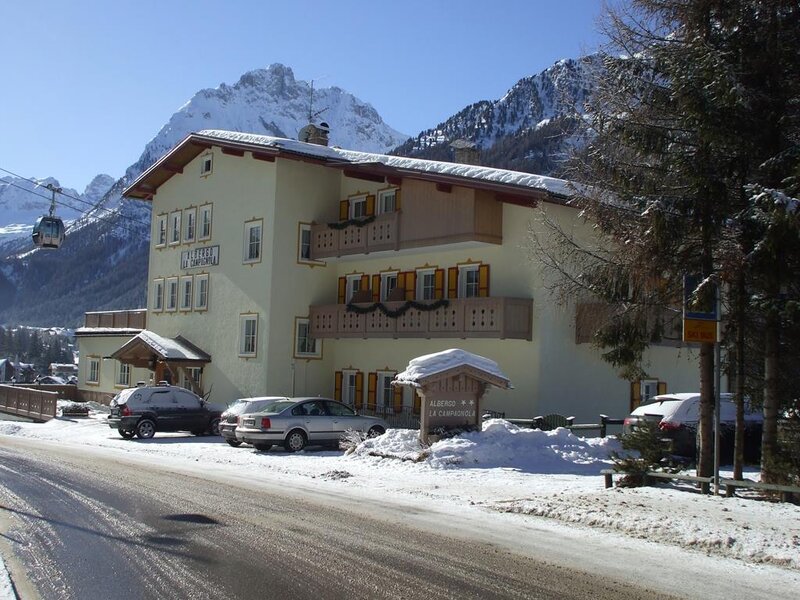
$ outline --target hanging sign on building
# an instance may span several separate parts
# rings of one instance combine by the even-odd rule
[[[190,269],[211,266],[219,264],[219,245],[203,247],[181,252],[181,269],[185,270]]]

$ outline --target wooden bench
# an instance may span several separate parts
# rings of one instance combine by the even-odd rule
[[[688,475],[649,471],[643,474],[643,485],[649,485],[651,479],[659,479],[679,481],[685,481],[698,484],[702,493],[707,495],[710,491],[710,485],[713,481],[714,477],[704,477]],[[605,487],[610,488],[613,484],[612,478],[614,474],[627,475],[630,473],[616,471],[612,469],[603,469],[599,473],[604,476]]]
[[[726,497],[732,497],[735,493],[736,489],[740,488],[779,492],[781,502],[787,502],[792,501],[794,494],[800,498],[800,487],[787,485],[763,483],[750,480],[739,480],[720,478],[720,485],[725,487]]]

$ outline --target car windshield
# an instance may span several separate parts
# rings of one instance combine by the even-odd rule
[[[282,401],[274,401],[267,404],[261,408],[258,412],[263,413],[279,413],[288,408],[296,404],[297,403],[290,401],[284,400]]]
[[[228,406],[226,410],[229,414],[241,414],[244,410],[248,403],[243,400],[237,400]]]
[[[127,403],[128,398],[139,388],[129,388],[121,391],[112,399],[111,404],[113,406],[119,406]]]

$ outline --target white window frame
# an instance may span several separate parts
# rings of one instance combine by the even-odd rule
[[[243,264],[249,264],[261,262],[263,249],[263,220],[259,219],[245,222],[244,226],[243,247]],[[254,247],[251,237],[251,233],[254,229],[258,229],[259,233],[258,243]],[[252,257],[253,248],[257,248],[257,256]]]
[[[212,234],[213,204],[206,204],[199,207],[198,230],[198,240],[203,241],[210,239]],[[204,234],[204,230],[207,223],[208,232]]]
[[[342,370],[341,402],[350,406],[355,406],[356,383],[356,379],[358,371],[354,370]]]
[[[417,269],[415,278],[416,280],[416,287],[415,296],[417,301],[432,300],[436,298],[436,282],[435,280],[436,268],[424,269]],[[428,298],[426,292],[425,278],[429,276],[431,279],[430,294]]]
[[[390,382],[394,380],[396,372],[392,371],[377,371],[376,392],[376,408],[393,409],[394,403],[394,387],[390,385]],[[388,399],[386,395],[388,390]]]
[[[181,222],[182,211],[175,211],[171,213],[169,222],[170,228],[168,236],[168,245],[177,245],[181,243]]]
[[[130,387],[131,375],[131,365],[127,363],[123,363],[117,360],[117,371],[115,381],[115,387],[121,387],[125,388]]]
[[[190,243],[194,242],[197,236],[197,212],[195,208],[185,209],[184,212],[186,218],[184,219],[185,223],[184,234],[183,239],[184,243]]]
[[[458,298],[466,298],[479,297],[480,293],[480,283],[479,268],[482,263],[473,263],[458,266]],[[473,272],[475,276],[474,285],[468,281],[469,277]],[[474,293],[467,293],[471,290],[474,290]]]
[[[239,357],[257,357],[258,335],[258,313],[246,313],[240,314],[239,333]]]
[[[355,292],[360,290],[360,286],[363,274],[353,274],[345,276],[346,280],[346,284],[345,301],[346,304],[350,303]]]
[[[183,276],[180,278],[179,297],[179,309],[182,311],[189,311],[192,309],[193,301],[193,276]]]
[[[383,214],[392,213],[397,210],[396,206],[397,188],[391,188],[378,191],[376,210],[377,214]],[[391,207],[386,207],[388,197],[391,197]]]
[[[207,176],[213,173],[213,159],[214,157],[212,152],[208,152],[203,154],[200,158],[200,176]]]
[[[155,247],[158,248],[162,248],[167,245],[168,235],[168,214],[161,214],[156,217],[156,223],[154,239],[156,240]]]
[[[295,358],[310,359],[318,359],[322,357],[322,340],[314,338],[310,335],[310,319],[307,317],[295,317],[294,338],[294,351],[293,355]],[[304,347],[304,342],[313,344],[309,347]]]
[[[164,310],[167,312],[175,312],[177,309],[179,298],[179,281],[177,277],[171,277],[165,279],[165,306]]]
[[[86,376],[86,384],[99,385],[100,381],[100,357],[96,356],[88,356]]]
[[[640,404],[645,404],[655,396],[658,395],[658,385],[659,381],[656,379],[644,379],[640,381]]]
[[[348,198],[348,214],[350,219],[363,218],[367,216],[367,195],[365,194]],[[363,207],[363,210],[357,210],[357,207]],[[356,214],[361,213],[363,214]]]
[[[164,309],[164,278],[158,278],[153,280],[152,310],[155,312],[162,312]]]
[[[201,274],[195,275],[194,292],[195,297],[194,302],[194,311],[204,311],[208,309],[209,299],[209,274]],[[202,296],[203,288],[205,286],[205,297]]]
[[[380,302],[386,302],[391,291],[397,287],[398,279],[398,271],[393,271],[389,272],[384,272],[380,274]]]
[[[297,261],[299,264],[316,265],[325,265],[325,261],[316,260],[311,258],[312,245],[313,241],[312,232],[312,227],[310,223],[300,222],[298,225]],[[305,246],[303,240],[305,233],[308,237],[308,257],[303,257],[303,250]]]

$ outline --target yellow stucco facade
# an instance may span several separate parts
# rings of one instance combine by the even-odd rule
[[[577,417],[577,421],[596,420],[600,413],[620,418],[629,412],[631,382],[620,379],[592,345],[575,343],[575,305],[558,305],[545,285],[543,272],[526,249],[529,229],[541,209],[564,226],[589,235],[576,210],[556,203],[539,202],[537,208],[499,201],[492,192],[454,185],[442,186],[421,176],[396,178],[360,178],[320,161],[255,157],[252,152],[225,153],[213,144],[158,186],[152,197],[153,222],[149,263],[147,329],[171,339],[180,335],[212,356],[201,380],[212,401],[227,403],[239,397],[262,395],[335,396],[337,372],[362,372],[361,403],[366,403],[368,374],[402,371],[413,357],[455,347],[494,359],[512,382],[513,390],[491,390],[483,406],[521,419],[554,412]],[[531,339],[504,339],[499,336],[364,336],[318,339],[314,356],[298,356],[298,319],[308,318],[314,306],[339,304],[340,279],[362,274],[371,278],[382,273],[454,268],[473,263],[491,265],[489,297],[523,299],[531,304]],[[390,187],[398,190],[399,235],[409,243],[394,249],[309,260],[300,259],[301,231],[313,225],[339,222],[341,202],[352,197],[373,196]],[[645,371],[673,391],[698,390],[697,354],[691,349],[656,345],[647,352]],[[436,239],[433,224],[451,221],[455,232],[471,226],[475,235]],[[200,249],[217,255],[216,264],[186,265],[181,255]],[[98,349],[103,338],[82,338],[81,355],[111,353],[115,348]],[[261,229],[257,259],[247,260],[254,227]],[[175,215],[181,215],[179,240],[171,244]],[[209,237],[201,236],[203,214],[211,214]],[[174,307],[170,306],[171,282],[178,284]],[[205,300],[198,299],[199,285],[207,285]],[[187,281],[191,284],[191,301],[184,303]],[[188,220],[194,221],[194,231],[187,235]],[[210,156],[213,167],[203,174]]]

